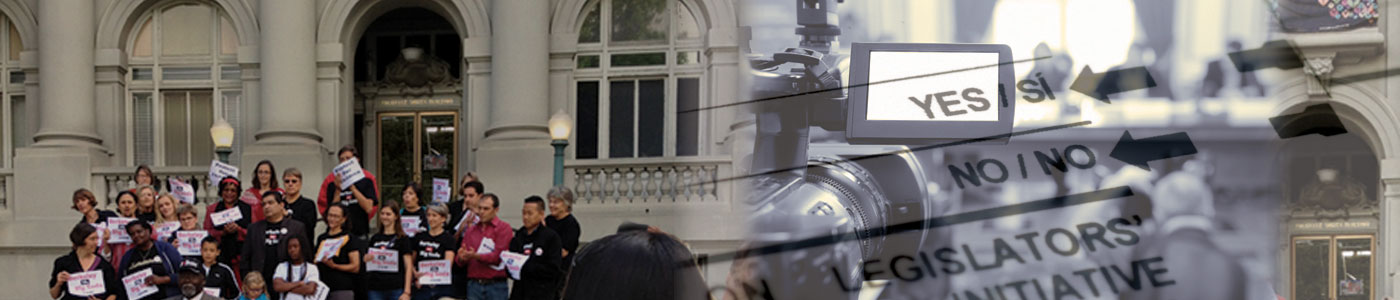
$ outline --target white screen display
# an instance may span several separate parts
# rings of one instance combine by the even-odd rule
[[[866,119],[871,120],[908,121],[998,121],[1000,104],[999,75],[999,53],[959,52],[914,52],[870,51]],[[909,79],[898,79],[944,72],[948,73]]]

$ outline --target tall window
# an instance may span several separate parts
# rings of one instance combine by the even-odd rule
[[[159,7],[140,20],[138,29],[129,37],[128,50],[130,64],[129,93],[130,134],[133,142],[129,149],[133,163],[168,166],[206,165],[214,158],[213,145],[208,130],[217,117],[223,117],[237,129],[242,71],[236,63],[238,41],[230,19],[215,6],[202,3],[180,3]],[[241,147],[235,141],[234,149],[237,153]]]
[[[24,48],[17,29],[7,16],[0,15],[0,22],[4,27],[0,32],[0,58],[0,78],[0,109],[0,133],[6,138],[0,138],[0,144],[7,159],[0,160],[0,164],[7,168],[12,167],[10,162],[15,148],[27,146],[32,142],[32,132],[27,123],[29,119],[27,109],[24,86],[26,78],[24,71],[19,67],[20,54]]]
[[[699,142],[699,119],[696,113],[679,114],[675,112],[698,108],[702,90],[705,59],[702,54],[704,28],[691,7],[682,1],[654,0],[600,0],[587,4],[580,27],[574,77],[577,124],[575,158],[583,159],[682,156],[697,155]]]

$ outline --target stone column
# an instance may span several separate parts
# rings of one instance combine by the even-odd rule
[[[259,17],[261,29],[259,50],[263,76],[261,118],[261,127],[255,136],[258,143],[319,143],[321,138],[317,131],[316,80],[315,10],[313,0],[265,0],[260,2]]]
[[[93,18],[76,16],[93,16],[95,3],[89,0],[40,1],[38,14],[39,48],[44,51],[40,56],[40,98],[45,100],[37,102],[40,108],[40,127],[35,136],[36,143],[44,146],[65,145],[85,147],[100,147],[103,141],[97,134],[94,85],[95,79],[94,57],[95,45],[95,26]]]
[[[546,193],[551,183],[553,149],[550,145],[546,124],[549,113],[549,53],[550,45],[548,22],[550,9],[548,1],[494,1],[492,6],[491,69],[489,124],[485,132],[483,144],[478,150],[476,166],[482,180],[492,186],[490,191],[501,196],[500,215],[507,221],[516,224],[524,196]]]
[[[273,161],[279,174],[287,168],[295,167],[303,171],[304,187],[314,189],[333,164],[332,156],[324,148],[318,125],[323,110],[334,110],[334,107],[319,107],[317,97],[317,48],[315,36],[316,17],[315,0],[261,0],[258,9],[260,28],[257,63],[259,67],[256,72],[260,77],[255,117],[246,119],[255,120],[254,143],[245,147],[239,164],[244,177],[250,176],[254,167],[261,160]]]
[[[97,103],[95,99],[95,43],[94,2],[90,0],[47,0],[38,2],[38,48],[43,51],[38,56],[40,85],[36,96],[30,93],[25,102],[37,104],[38,130],[34,137],[36,144],[15,150],[13,196],[9,213],[12,217],[0,222],[0,245],[15,247],[66,247],[69,243],[52,237],[65,235],[72,227],[76,214],[70,208],[69,195],[78,188],[93,188],[101,181],[92,179],[93,167],[108,165],[109,159],[98,131]],[[116,124],[100,124],[105,127]]]
[[[1383,194],[1381,199],[1381,225],[1377,238],[1378,255],[1375,273],[1378,279],[1376,289],[1377,299],[1384,298],[1395,299],[1395,287],[1400,286],[1400,277],[1395,274],[1400,271],[1400,241],[1392,237],[1396,232],[1400,232],[1400,159],[1394,158],[1380,160],[1381,180],[1383,188]]]

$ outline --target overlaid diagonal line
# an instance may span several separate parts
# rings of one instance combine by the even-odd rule
[[[938,72],[890,79],[867,83],[842,87],[824,89],[792,94],[762,98],[699,108],[678,111],[677,114],[690,113],[708,110],[735,106],[762,102],[800,96],[824,93],[854,87],[859,87],[922,78],[993,67],[998,67],[1004,65],[1022,63],[1051,58],[1052,56],[1043,56],[1026,59],[999,63]]]
[[[1018,136],[1046,132],[1056,130],[1088,125],[1093,123],[1088,120],[1078,122],[1006,133],[961,140],[939,144],[920,146],[907,149],[874,154],[860,156],[828,162],[824,162],[809,164],[803,166],[786,168],[732,177],[718,179],[716,180],[689,184],[691,185],[716,183],[751,178],[761,176],[772,175],[807,168],[839,164],[847,162],[888,156],[947,147],[963,145]]]
[[[707,263],[722,262],[754,256],[760,256],[835,244],[854,240],[874,238],[918,230],[925,230],[1022,214],[1072,206],[1100,201],[1121,198],[1135,195],[1128,186],[1120,186],[1082,193],[1059,196],[1016,204],[942,216],[881,227],[865,229],[837,234],[808,238],[794,241],[762,246],[708,256]]]

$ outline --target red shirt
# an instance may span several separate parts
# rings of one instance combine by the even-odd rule
[[[514,235],[513,228],[506,222],[498,218],[494,218],[488,222],[484,221],[474,226],[470,226],[467,230],[465,237],[462,241],[458,251],[464,253],[476,253],[484,238],[490,238],[494,244],[493,250],[489,253],[483,254],[477,259],[471,260],[465,265],[468,269],[467,277],[473,279],[491,279],[508,277],[505,268],[498,270],[492,268],[501,264],[500,253],[507,250]],[[462,266],[460,261],[456,264]]]

